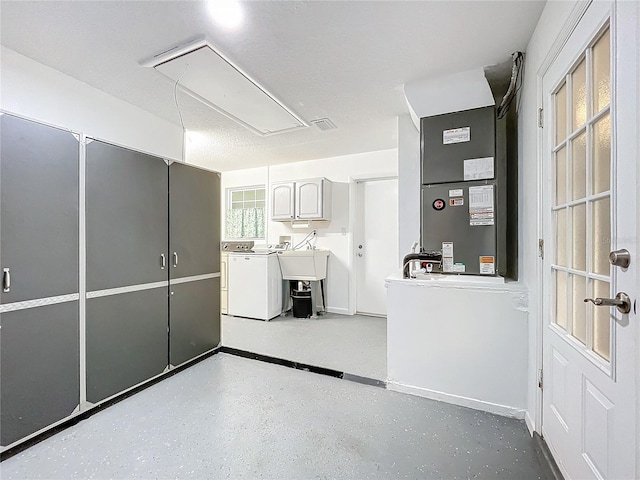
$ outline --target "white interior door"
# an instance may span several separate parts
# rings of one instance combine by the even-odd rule
[[[357,286],[356,297],[356,312],[377,315],[386,315],[386,293],[383,280],[398,269],[398,184],[397,179],[376,179],[357,182],[356,218],[358,219],[355,238],[356,282]]]
[[[543,341],[543,409],[542,432],[566,479],[633,479],[638,478],[638,343],[638,316],[635,312],[639,272],[637,187],[638,175],[638,106],[637,5],[602,1],[591,4],[555,60],[543,77],[544,113],[544,226],[546,251],[544,260],[545,318]],[[615,307],[596,305],[584,299],[613,298],[617,292],[626,292],[631,298],[631,313],[622,313]],[[627,269],[610,265],[609,252],[623,248],[631,252],[631,264]],[[627,48],[635,49],[635,56],[626,57],[620,52]],[[623,45],[628,34],[637,46]]]

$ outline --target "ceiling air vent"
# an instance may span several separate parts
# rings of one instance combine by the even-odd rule
[[[327,118],[323,118],[319,119],[311,120],[310,123],[313,124],[321,130],[323,131],[336,129],[337,127],[336,126],[332,121]]]
[[[168,78],[185,92],[206,105],[257,134],[263,136],[287,132],[308,127],[308,123],[219,51],[203,37],[195,41],[172,48],[141,63],[142,66],[151,67]]]

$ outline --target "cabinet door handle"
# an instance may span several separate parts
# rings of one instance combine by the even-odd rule
[[[177,252],[173,252],[173,266],[174,268],[178,266],[178,256]]]
[[[161,265],[161,269],[165,269],[166,265],[166,258],[164,253],[160,255]]]
[[[3,291],[5,292],[9,292],[11,287],[11,282],[10,269],[8,268],[4,268],[3,271]]]

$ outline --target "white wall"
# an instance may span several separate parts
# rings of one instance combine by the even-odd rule
[[[15,114],[34,120],[82,133],[123,146],[167,158],[178,160],[182,160],[182,140],[183,136],[181,127],[116,98],[51,68],[30,59],[2,46],[0,61],[0,108],[6,112]]]
[[[410,252],[413,243],[420,240],[420,138],[419,131],[415,126],[409,115],[398,116],[398,203],[399,237],[398,250],[400,265],[406,254]]]
[[[314,222],[311,228],[316,228],[318,232],[316,247],[331,250],[328,266],[326,286],[327,292],[327,309],[332,312],[348,314],[354,311],[349,297],[350,281],[354,273],[351,255],[352,232],[350,230],[350,212],[349,183],[351,179],[378,176],[396,176],[398,171],[398,150],[387,150],[264,167],[226,172],[222,173],[222,187],[224,193],[229,188],[257,185],[267,185],[274,182],[295,180],[308,178],[325,177],[333,182],[332,207],[332,220],[328,222]],[[267,243],[278,243],[281,236],[291,236],[294,245],[305,237],[311,229],[292,229],[288,223],[267,220]]]
[[[541,275],[541,261],[538,255],[538,240],[540,236],[538,203],[540,194],[537,180],[539,175],[537,110],[539,106],[538,81],[538,71],[574,7],[576,2],[548,2],[542,14],[526,51],[525,74],[519,116],[519,201],[520,237],[519,261],[520,279],[529,289],[529,366],[527,378],[527,406],[529,427],[537,430],[539,427],[536,412],[536,399],[540,393],[537,387],[537,359],[540,353],[538,345],[542,315],[540,308],[541,297],[539,286],[539,279]]]

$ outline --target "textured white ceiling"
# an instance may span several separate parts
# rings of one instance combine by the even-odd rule
[[[269,137],[258,136],[179,91],[178,100],[186,128],[188,160],[222,171],[328,157],[396,147],[396,117],[409,112],[402,92],[402,84],[504,62],[514,50],[524,50],[545,4],[541,1],[373,1],[244,1],[245,22],[242,28],[233,32],[219,30],[209,19],[204,1],[84,1],[0,2],[0,40],[3,45],[172,122],[181,123],[173,95],[173,84],[153,69],[141,67],[138,62],[202,34],[229,57],[307,121],[328,116],[339,128],[323,132],[315,127]]]

